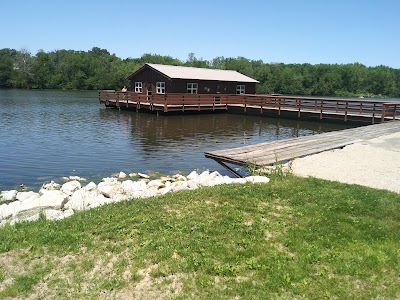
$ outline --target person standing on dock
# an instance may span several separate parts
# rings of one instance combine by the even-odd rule
[[[127,90],[126,86],[123,86],[122,90],[121,88],[121,92],[127,92]]]

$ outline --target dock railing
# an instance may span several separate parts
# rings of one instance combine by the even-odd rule
[[[385,120],[396,119],[400,105],[400,103],[393,101],[377,100],[355,99],[324,98],[280,95],[254,95],[244,94],[240,95],[230,94],[192,94],[176,93],[145,95],[140,93],[130,92],[119,92],[112,90],[99,91],[99,101],[107,106],[122,107],[155,111],[169,112],[176,111],[201,111],[206,110],[211,111],[220,110],[239,109],[245,112],[252,111],[258,111],[261,113],[274,111],[278,115],[290,113],[296,115],[299,119],[305,114],[314,116],[320,119],[330,118],[341,119],[346,122],[350,118],[359,117],[370,118],[373,125],[376,121],[384,122]]]

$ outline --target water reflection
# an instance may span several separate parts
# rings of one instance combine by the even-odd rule
[[[131,145],[135,146],[139,145],[144,151],[152,151],[155,149],[164,149],[189,143],[194,144],[206,144],[211,148],[215,148],[214,144],[221,144],[222,149],[230,146],[238,147],[244,144],[250,144],[287,138],[314,134],[346,128],[346,126],[323,123],[309,122],[301,122],[289,120],[263,117],[227,114],[173,115],[169,116],[140,113],[122,110],[120,111],[113,109],[104,109],[99,111],[102,119],[114,122],[114,126],[111,130],[119,130],[130,134]]]
[[[62,176],[77,175],[90,178],[100,178],[122,170],[126,172],[142,172],[153,170],[168,173],[180,170],[189,172],[195,169],[207,169],[216,170],[224,173],[224,169],[213,161],[204,157],[204,152],[236,147],[297,136],[307,135],[344,128],[344,126],[261,117],[229,114],[171,115],[167,116],[106,108],[98,104],[96,92],[78,91],[44,91],[0,90],[0,167],[0,190],[10,189],[22,183],[32,188],[39,187],[44,181],[53,180],[59,181]]]

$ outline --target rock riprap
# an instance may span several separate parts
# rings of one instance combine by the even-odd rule
[[[162,177],[158,179],[150,180],[146,174],[140,174],[140,179],[136,181],[130,179],[121,181],[126,178],[125,174],[121,177],[122,172],[118,174],[117,178],[113,177],[103,178],[101,182],[97,185],[93,182],[89,182],[87,185],[83,186],[78,178],[67,178],[71,180],[61,185],[52,181],[43,185],[38,194],[32,191],[24,192],[19,192],[15,190],[2,191],[0,195],[0,226],[7,224],[13,224],[24,221],[33,221],[39,219],[41,212],[48,220],[61,220],[74,214],[74,211],[86,210],[110,203],[137,198],[147,198],[181,190],[192,190],[202,186],[211,186],[223,184],[242,184],[247,182],[254,183],[269,183],[269,178],[262,176],[251,176],[243,178],[231,178],[227,176],[223,176],[217,172],[213,172],[205,171],[200,174],[193,170],[187,177],[179,174],[168,177]]]

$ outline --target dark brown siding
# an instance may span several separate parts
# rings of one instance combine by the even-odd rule
[[[152,82],[152,91],[154,95],[156,92],[156,82],[165,82],[165,93],[187,93],[187,83],[198,83],[198,94],[214,94],[218,93],[225,94],[236,94],[236,89],[237,85],[245,85],[245,90],[246,94],[255,94],[256,90],[256,83],[231,82],[227,81],[198,80],[176,79],[171,79],[164,75],[156,71],[149,67],[145,66],[143,70],[130,79],[131,90],[134,92],[135,82],[142,82],[143,94],[146,94],[147,83]],[[219,89],[216,87],[219,86]]]
[[[143,94],[146,94],[147,84],[150,83],[152,84],[152,93],[155,94],[156,92],[156,82],[165,82],[166,89],[166,93],[168,93],[171,88],[171,80],[167,77],[147,67],[148,68],[145,67],[142,71],[130,79],[131,90],[134,91],[135,86],[135,82],[142,82],[143,92]]]
[[[255,83],[232,82],[216,81],[197,80],[177,79],[173,79],[172,82],[171,93],[187,93],[187,83],[198,83],[198,94],[214,94],[218,93],[217,86],[219,86],[219,93],[224,94],[236,94],[236,89],[237,85],[245,85],[245,90],[246,94],[255,94]]]

